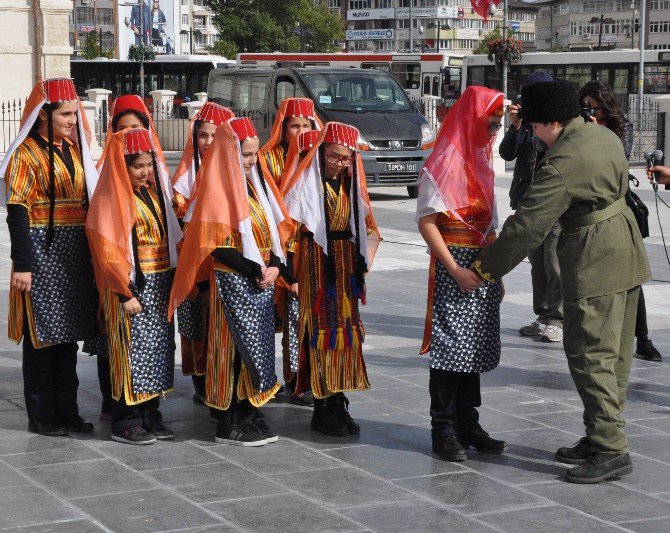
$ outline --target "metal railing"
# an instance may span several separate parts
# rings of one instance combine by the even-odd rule
[[[6,152],[11,143],[18,134],[20,126],[20,120],[26,101],[19,98],[9,101],[0,103],[0,152]]]

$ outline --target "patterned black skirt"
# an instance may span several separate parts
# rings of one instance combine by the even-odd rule
[[[274,288],[260,289],[255,282],[240,274],[220,271],[216,270],[215,276],[218,293],[222,300],[224,312],[236,349],[240,354],[251,377],[254,387],[260,392],[264,392],[275,386],[277,382],[275,367]]]
[[[463,293],[441,263],[435,260],[435,283],[431,329],[430,362],[431,368],[456,372],[473,373],[480,373],[492,370],[499,364],[501,350],[500,335],[500,304],[501,288],[499,282],[491,283],[487,281],[477,290],[472,293]],[[469,268],[481,249],[450,246],[449,249],[456,262],[462,267]]]
[[[29,295],[35,322],[37,339],[42,343],[62,343],[78,341],[94,338],[98,332],[97,320],[98,296],[95,286],[90,253],[84,226],[56,226],[50,249],[46,248],[47,227],[30,227],[33,259],[32,284]]]

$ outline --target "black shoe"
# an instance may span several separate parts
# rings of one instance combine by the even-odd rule
[[[342,422],[347,426],[350,435],[356,435],[360,434],[360,426],[353,420],[348,411],[349,401],[343,393],[338,393],[328,399],[332,404],[338,418]]]
[[[222,443],[239,446],[248,447],[255,447],[262,446],[267,444],[267,438],[263,436],[255,426],[251,425],[240,426],[229,422],[227,418],[223,418],[218,421],[215,439],[215,443]]]
[[[465,433],[459,433],[458,438],[462,446],[466,449],[470,446],[474,447],[478,452],[493,454],[501,454],[507,451],[508,447],[507,443],[501,440],[497,440],[490,437],[488,433],[478,426],[474,429]]]
[[[266,438],[267,443],[273,443],[279,441],[279,436],[270,429],[265,422],[265,415],[259,410],[255,410],[252,421],[253,426],[255,426],[259,433]]]
[[[342,437],[349,436],[350,432],[348,426],[344,422],[340,420],[335,411],[331,406],[328,398],[324,399],[314,399],[314,410],[311,422],[311,429],[330,436]]]
[[[61,424],[57,424],[44,422],[37,420],[29,420],[29,431],[35,433],[45,436],[68,436],[68,430]]]
[[[446,435],[440,432],[433,430],[431,434],[432,438],[432,450],[439,458],[447,461],[460,462],[464,461],[467,457],[464,448],[456,435]]]
[[[639,358],[644,360],[658,362],[662,361],[662,357],[659,351],[655,347],[650,339],[645,337],[638,337],[637,341],[636,354]]]
[[[307,391],[298,395],[292,393],[289,399],[289,403],[296,405],[310,407],[314,406],[314,399],[313,395],[311,391]]]
[[[111,436],[112,440],[133,445],[148,445],[156,443],[156,438],[153,434],[148,432],[141,427],[136,426],[134,427],[127,428],[121,431],[114,431]]]
[[[563,463],[580,465],[584,463],[592,452],[590,442],[586,437],[583,437],[571,447],[561,447],[556,451],[555,456],[558,461]]]
[[[566,479],[568,482],[581,484],[592,484],[601,482],[614,476],[628,474],[633,471],[633,466],[629,453],[617,454],[599,453],[593,452],[582,465],[572,468],[566,473]]]
[[[204,395],[199,392],[198,390],[194,389],[194,391],[192,397],[193,402],[199,404],[205,404],[205,399]]]
[[[161,440],[170,440],[174,438],[174,433],[168,428],[163,424],[162,420],[154,419],[154,420],[143,422],[143,429],[150,433],[154,435],[156,439]]]
[[[92,423],[84,421],[82,417],[78,414],[70,417],[62,418],[62,423],[69,432],[80,433],[90,433],[94,431],[94,426]]]

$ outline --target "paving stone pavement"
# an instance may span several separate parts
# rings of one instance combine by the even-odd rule
[[[482,426],[495,436],[509,441],[509,453],[499,457],[468,452],[468,461],[457,464],[440,461],[431,456],[427,359],[418,355],[424,320],[428,258],[413,221],[415,204],[399,189],[375,189],[372,198],[385,241],[368,280],[369,302],[363,313],[367,334],[365,349],[372,390],[350,394],[352,415],[362,425],[361,437],[340,439],[319,435],[309,430],[310,410],[285,403],[281,397],[264,408],[270,426],[280,434],[280,441],[254,450],[215,444],[207,410],[191,401],[191,380],[178,372],[175,389],[162,404],[163,417],[176,434],[175,442],[160,442],[150,447],[133,447],[110,441],[110,424],[97,420],[100,404],[95,359],[80,355],[78,369],[80,380],[79,400],[83,416],[97,424],[94,434],[49,439],[28,433],[22,392],[21,349],[5,339],[0,341],[0,529],[10,531],[69,532],[120,531],[323,531],[594,532],[607,531],[670,532],[670,365],[634,360],[626,417],[635,473],[595,486],[574,486],[562,480],[566,467],[553,461],[556,447],[573,443],[583,434],[579,399],[567,371],[562,346],[517,336],[518,328],[532,320],[529,264],[523,263],[505,279],[507,294],[502,307],[502,359],[499,368],[482,376]],[[670,267],[666,263],[650,190],[643,185],[641,195],[652,208],[652,235],[646,242],[652,260],[655,280],[645,287],[652,339],[670,359],[670,330],[667,325],[670,296]],[[6,331],[9,242],[5,225],[0,223],[0,329]],[[501,220],[509,214],[506,197],[511,175],[497,179]],[[660,219],[670,229],[670,210],[663,208]]]

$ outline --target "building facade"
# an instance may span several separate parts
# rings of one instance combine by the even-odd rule
[[[639,26],[639,0],[541,0],[536,4],[539,8],[536,24],[537,47],[538,51],[560,48],[572,51],[582,51],[639,48],[640,37]],[[645,49],[670,49],[670,0],[645,0],[647,4],[647,24],[645,30]]]
[[[146,44],[151,44],[157,54],[209,54],[207,47],[213,45],[218,37],[218,32],[213,24],[214,14],[205,4],[204,0],[150,0],[142,0],[144,4],[144,14],[148,20],[143,20]],[[69,20],[70,43],[76,56],[82,53],[89,33],[95,32],[97,42],[103,53],[111,52],[113,58],[126,59],[129,45],[139,44],[141,37],[134,37],[139,32],[139,17],[138,0],[73,0]]]
[[[338,11],[346,24],[346,41],[343,46],[347,51],[398,52],[421,51],[452,51],[457,53],[470,54],[488,32],[502,25],[503,17],[502,9],[498,9],[486,22],[472,10],[470,0],[414,0],[410,9],[410,0],[329,0],[330,9]],[[523,41],[525,50],[532,51],[535,46],[535,18],[538,8],[524,2],[510,1],[508,7],[509,29],[514,32],[517,38]]]

